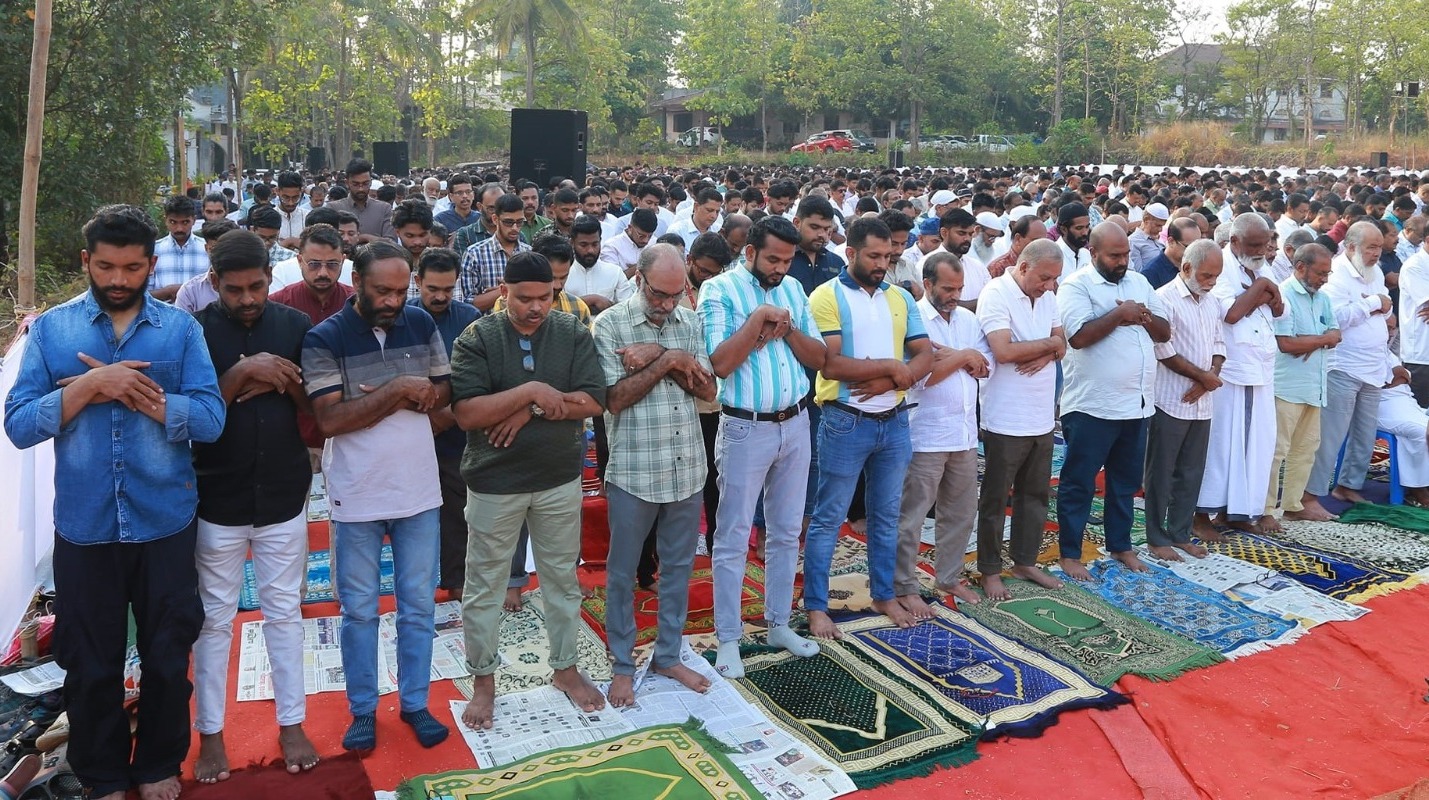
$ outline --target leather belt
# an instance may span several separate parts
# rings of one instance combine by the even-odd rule
[[[751,421],[770,422],[784,422],[796,416],[807,408],[808,402],[807,398],[787,408],[773,413],[754,412],[729,406],[722,406],[723,413],[732,417]]]
[[[848,404],[834,400],[827,400],[824,405],[834,407],[858,417],[882,422],[894,418],[898,413],[908,410],[909,406],[901,402],[893,408],[882,412],[871,412],[862,410]]]

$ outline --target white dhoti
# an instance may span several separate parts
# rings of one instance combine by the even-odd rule
[[[1277,433],[1277,422],[1274,392],[1272,385],[1244,386],[1227,382],[1212,393],[1213,411],[1205,469],[1198,500],[1198,511],[1211,514],[1223,512],[1232,520],[1256,520],[1263,513]]]
[[[1416,403],[1407,385],[1382,390],[1378,414],[1378,428],[1394,435],[1397,443],[1397,459],[1401,486],[1415,488],[1429,486],[1429,440],[1425,439],[1429,432],[1429,417]]]

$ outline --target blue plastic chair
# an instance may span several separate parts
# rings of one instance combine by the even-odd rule
[[[1397,454],[1397,438],[1392,434],[1383,430],[1376,430],[1376,438],[1385,440],[1388,444],[1389,454],[1389,498],[1391,505],[1404,505],[1404,494],[1402,485],[1400,481]],[[1337,484],[1340,471],[1344,456],[1346,443],[1342,443],[1337,459],[1332,486]]]

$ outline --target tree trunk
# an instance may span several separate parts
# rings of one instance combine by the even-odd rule
[[[535,108],[535,69],[536,57],[535,48],[536,40],[532,17],[528,16],[524,29],[525,61],[525,100],[527,108]]]
[[[52,0],[37,0],[36,5],[29,82],[29,91],[20,201],[19,238],[18,302],[14,308],[17,316],[35,311],[35,243],[38,179],[41,163],[47,73],[52,25]]]
[[[176,179],[173,186],[172,194],[180,195],[184,193],[187,187],[187,164],[185,120],[181,109],[175,116],[175,127],[174,138]]]
[[[347,129],[346,118],[347,70],[349,54],[349,40],[347,23],[345,17],[341,33],[341,43],[339,56],[334,123],[337,151],[334,155],[333,169],[338,170],[343,168],[351,155],[351,145]]]
[[[762,95],[761,100],[761,154],[767,157],[767,143],[768,137],[766,96]]]
[[[1056,36],[1054,46],[1054,89],[1052,115],[1051,121],[1053,128],[1062,121],[1064,96],[1065,58],[1065,22],[1066,0],[1059,0],[1056,7]]]
[[[913,98],[910,104],[909,155],[909,161],[915,163],[920,156],[921,120],[920,122],[921,102]]]

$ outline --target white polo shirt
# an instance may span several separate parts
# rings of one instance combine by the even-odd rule
[[[977,448],[977,413],[979,381],[962,369],[929,387],[927,376],[911,389],[908,398],[910,404],[916,404],[909,414],[910,436],[914,452],[958,452]],[[944,319],[925,297],[916,304],[924,319],[925,329],[930,339],[937,344],[952,349],[976,349],[993,365],[994,360],[976,315],[962,307],[956,307],[948,320]]]
[[[621,267],[604,260],[598,260],[592,267],[586,268],[578,262],[572,262],[564,290],[567,294],[577,297],[584,297],[590,295],[599,295],[613,302],[620,302],[633,295],[636,286],[625,274]]]
[[[1010,365],[995,369],[984,384],[981,424],[985,431],[1011,436],[1039,436],[1052,432],[1055,419],[1056,364],[1049,364],[1035,374],[1023,375]],[[1010,271],[988,283],[979,298],[977,315],[984,335],[1010,329],[1013,342],[1023,342],[1046,338],[1060,325],[1056,295],[1051,292],[1044,293],[1035,303],[1023,292]]]

